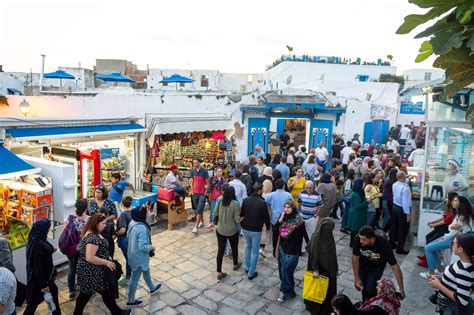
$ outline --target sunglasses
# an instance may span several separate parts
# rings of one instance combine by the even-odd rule
[[[104,190],[105,190],[105,186],[101,185],[99,185],[95,187],[95,189]]]

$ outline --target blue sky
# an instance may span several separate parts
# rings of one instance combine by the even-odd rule
[[[286,44],[293,45],[295,54],[325,55],[372,60],[392,54],[400,71],[412,68],[431,68],[431,61],[420,64],[413,63],[421,41],[412,39],[415,33],[403,36],[394,34],[406,14],[421,12],[416,6],[409,4],[407,0],[315,0],[311,1],[223,0],[180,1],[116,0],[49,0],[0,0],[0,61],[5,71],[29,71],[40,72],[41,54],[47,54],[45,71],[53,71],[59,66],[76,66],[80,63],[83,67],[92,68],[96,58],[129,59],[144,70],[148,63],[151,68],[217,69],[223,72],[263,72],[266,66],[286,52]]]

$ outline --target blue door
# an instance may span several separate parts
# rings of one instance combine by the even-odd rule
[[[268,151],[268,135],[270,119],[268,118],[248,118],[248,155],[253,151],[257,145],[261,146],[266,154]]]
[[[332,138],[333,121],[331,120],[312,119],[310,124],[309,145],[309,149],[314,148],[318,146],[319,141],[323,141],[323,146],[327,148],[329,152]]]
[[[375,144],[381,144],[386,142],[388,134],[390,122],[389,120],[374,120],[373,123],[373,132],[372,139],[374,140]]]
[[[364,128],[363,139],[362,144],[369,143],[371,143],[371,141],[373,137],[373,128],[374,130],[373,122],[367,122],[364,124]]]

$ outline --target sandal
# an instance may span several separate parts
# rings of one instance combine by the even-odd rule
[[[238,262],[237,264],[233,266],[233,270],[235,271],[239,269],[242,265],[242,262]]]
[[[221,280],[227,276],[227,274],[226,273],[222,273],[219,275],[218,273],[217,278],[219,280]]]

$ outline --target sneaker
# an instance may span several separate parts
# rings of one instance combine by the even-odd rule
[[[197,229],[195,226],[192,231],[192,233],[197,234]]]
[[[122,277],[118,282],[118,284],[124,286],[128,286],[130,282],[130,278],[124,277]]]
[[[127,302],[127,307],[134,307],[139,306],[143,304],[143,301],[139,300],[135,300],[134,302]]]
[[[427,279],[428,279],[428,278],[430,275],[430,273],[428,272],[421,272],[420,275],[422,278]]]
[[[262,254],[264,249],[261,247],[260,246],[259,253],[260,254]]]
[[[255,273],[251,276],[248,276],[248,280],[252,280],[256,278],[258,276],[258,272],[253,272]]]
[[[284,292],[280,291],[279,295],[277,299],[277,301],[281,303],[285,301],[285,296]]]
[[[235,271],[239,269],[242,265],[241,261],[240,263],[239,261],[237,264],[233,266],[233,270]]]
[[[158,283],[153,290],[150,291],[150,294],[153,294],[157,292],[159,288],[160,289],[162,285],[161,283]]]
[[[203,222],[199,223],[198,228],[202,228],[203,227],[203,223],[201,223]]]

